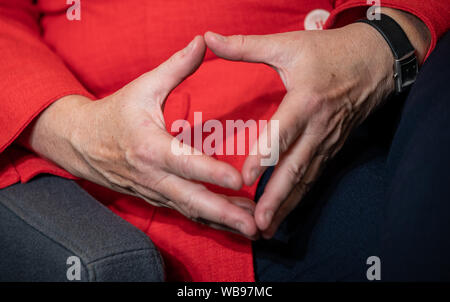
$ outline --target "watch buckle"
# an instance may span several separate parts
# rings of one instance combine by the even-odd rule
[[[400,93],[406,88],[414,83],[416,79],[418,71],[418,64],[416,56],[414,50],[399,59],[395,59],[394,76],[396,92]]]

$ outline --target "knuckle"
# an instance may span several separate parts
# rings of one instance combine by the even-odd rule
[[[296,163],[291,163],[287,166],[286,170],[288,174],[290,181],[291,179],[292,184],[297,185],[301,180],[304,174],[306,169],[305,165]]]
[[[183,201],[181,206],[187,217],[188,218],[191,220],[197,220],[201,217],[200,216],[199,210],[194,201],[194,194],[189,194],[189,197],[184,202]]]
[[[199,212],[196,208],[192,203],[188,203],[186,204],[185,205],[185,212],[187,216],[190,220],[196,220],[200,218],[199,216]]]
[[[186,179],[190,179],[189,175],[190,175],[192,163],[192,160],[190,155],[186,155],[172,156],[165,153],[162,156],[161,161],[163,166],[171,173],[177,174],[178,175]]]
[[[281,152],[285,152],[290,146],[290,140],[289,129],[285,128],[283,128],[279,130],[279,147]]]
[[[102,175],[107,182],[110,188],[116,191],[121,192],[125,192],[128,194],[136,196],[137,192],[133,184],[133,182],[123,177],[116,173],[112,172],[103,172]]]
[[[239,35],[234,35],[231,37],[234,42],[233,44],[234,44],[236,48],[234,49],[242,51],[246,49],[247,43],[246,37],[244,35],[238,34]],[[242,56],[241,58],[238,59],[242,59]]]
[[[228,222],[227,215],[226,213],[221,213],[217,218],[217,222],[222,225],[227,225],[227,220]]]
[[[244,48],[246,43],[246,39],[244,35],[236,35],[235,37],[238,45],[239,47]]]
[[[325,145],[323,148],[325,149],[329,149],[332,148],[338,144],[342,136],[343,132],[342,126],[340,125],[338,125],[330,135],[329,135]]]
[[[184,53],[182,49],[174,54],[168,59],[167,60],[162,66],[165,69],[162,71],[167,72],[169,68],[174,65],[176,62],[182,58],[183,58]]]
[[[309,114],[316,114],[322,111],[323,109],[324,101],[322,97],[315,93],[310,93],[305,97],[304,98],[304,105]]]
[[[301,197],[299,196],[303,195],[304,190],[305,192],[305,188],[306,188],[304,183],[303,182],[299,182],[298,184],[294,186],[293,191],[293,192],[297,197]]]
[[[157,162],[161,159],[161,154],[158,154],[157,150],[149,145],[145,143],[137,143],[128,148],[125,152],[126,159],[130,164],[135,165],[142,162],[153,164]]]
[[[192,164],[192,159],[190,155],[184,155],[180,157],[178,163],[178,169],[182,175],[184,177],[188,179],[189,179],[188,175],[191,170]]]
[[[169,177],[169,174],[165,174],[159,177],[155,177],[150,181],[147,182],[147,186],[151,189],[155,191],[156,193],[160,194],[159,192],[165,191],[161,189],[164,187],[164,183],[166,182]]]

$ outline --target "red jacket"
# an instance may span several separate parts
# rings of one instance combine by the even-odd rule
[[[264,34],[304,29],[305,16],[314,16],[313,10],[322,9],[331,13],[324,28],[344,25],[366,15],[366,0],[285,0],[281,1],[261,0],[188,0],[184,1],[166,0],[111,0],[95,1],[81,0],[81,21],[68,21],[66,0],[38,0],[36,5],[33,0],[0,0],[0,189],[18,182],[26,182],[40,173],[50,173],[68,178],[75,178],[67,172],[16,144],[17,137],[37,115],[54,101],[68,94],[86,95],[93,100],[107,96],[138,76],[156,67],[195,36],[209,30],[225,34]],[[149,235],[161,252],[167,264],[167,280],[221,281],[253,281],[254,276],[250,241],[228,233],[211,229],[188,220],[172,210],[154,207],[139,199],[114,192],[83,180],[77,180],[82,187],[116,213]],[[204,63],[197,72],[172,92],[165,107],[165,114],[168,130],[175,119],[188,119],[192,124],[194,111],[202,111],[204,121],[210,119],[268,120],[280,101],[285,90],[276,73],[265,65],[231,62],[218,59],[208,50]],[[431,52],[438,38],[449,28],[450,1],[382,0],[382,5],[408,11],[422,19],[431,31],[432,39]],[[240,169],[245,156],[216,156]],[[252,197],[255,191],[255,186],[243,188],[239,193],[213,188],[217,191]],[[319,15],[322,19],[312,19],[311,26],[325,22],[326,15]]]

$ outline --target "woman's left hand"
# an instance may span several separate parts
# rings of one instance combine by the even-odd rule
[[[256,207],[255,216],[256,224],[266,239],[272,237],[281,222],[296,206],[318,175],[325,163],[339,151],[351,131],[359,124],[390,94],[394,91],[393,68],[394,59],[388,45],[377,31],[366,24],[356,23],[338,29],[319,31],[301,31],[259,36],[246,36],[238,35],[225,37],[209,32],[205,34],[205,40],[209,48],[220,57],[231,60],[265,63],[274,68],[279,74],[286,88],[287,92],[268,126],[275,120],[279,121],[279,150],[281,157]],[[263,154],[249,155],[242,170],[245,183],[250,186],[266,168],[260,165]],[[260,139],[268,136],[260,134]]]

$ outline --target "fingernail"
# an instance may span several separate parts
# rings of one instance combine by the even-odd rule
[[[270,225],[273,215],[273,211],[269,210],[267,210],[264,215],[264,218],[267,225]]]
[[[226,37],[216,33],[212,33],[214,37],[218,40],[222,41],[226,41]]]
[[[245,232],[244,227],[245,227],[243,223],[239,222],[237,222],[236,225],[236,229],[240,231],[240,232],[245,234],[244,230]]]

